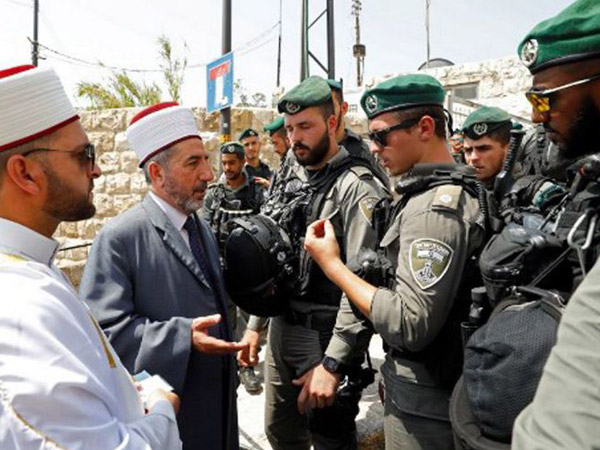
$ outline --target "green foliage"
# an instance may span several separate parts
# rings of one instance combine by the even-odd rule
[[[162,60],[161,67],[168,89],[168,91],[172,101],[180,102],[181,98],[181,89],[183,84],[184,74],[188,64],[187,55],[188,46],[184,42],[184,47],[185,51],[182,59],[176,59],[173,55],[173,50],[170,40],[165,36],[163,35],[158,38],[159,54]]]
[[[133,79],[126,71],[112,71],[110,76],[102,83],[81,82],[77,84],[77,96],[89,101],[89,109],[106,109],[128,107],[145,107],[161,102],[162,92],[157,83],[146,84],[146,82]],[[180,59],[175,58],[170,40],[164,35],[158,38],[159,55],[161,62],[160,66],[166,83],[168,92],[172,101],[181,102],[181,89],[183,84],[184,72],[187,66],[187,55]],[[185,48],[187,54],[187,45]]]
[[[254,94],[249,94],[245,88],[241,79],[234,80],[234,95],[237,99],[236,107],[246,107],[265,108],[267,107],[266,96],[265,94],[258,92],[252,93]]]

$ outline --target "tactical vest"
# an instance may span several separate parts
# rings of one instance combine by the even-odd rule
[[[471,302],[470,293],[472,288],[480,284],[480,279],[476,276],[479,251],[468,257],[457,293],[447,319],[437,336],[425,349],[417,352],[395,349],[391,350],[393,356],[423,363],[440,387],[451,388],[458,379],[462,370],[462,349],[461,324],[468,315]],[[396,192],[402,196],[391,208],[385,229],[389,228],[394,219],[406,205],[413,196],[437,187],[450,184],[461,186],[466,194],[478,200],[480,210],[480,214],[476,220],[484,229],[488,229],[487,199],[485,189],[468,167],[450,164],[427,165],[426,171],[431,175],[411,177],[400,181],[396,187]]]

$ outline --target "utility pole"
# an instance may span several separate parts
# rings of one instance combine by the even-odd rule
[[[277,76],[276,85],[278,89],[280,86],[281,62],[281,54],[282,32],[282,0],[280,0],[279,11],[279,27],[278,46],[277,69]]]
[[[364,59],[366,55],[366,46],[360,43],[360,22],[359,20],[360,12],[362,8],[361,4],[361,0],[353,0],[352,13],[355,17],[355,44],[353,47],[353,55],[356,59],[357,65],[357,86],[362,86],[364,70]]]
[[[426,68],[429,68],[430,62],[430,35],[429,18],[430,0],[425,0],[425,17],[426,39]]]
[[[32,63],[36,68],[38,65],[39,52],[38,39],[38,27],[39,5],[39,0],[34,0],[34,23],[32,47]]]
[[[231,52],[231,5],[231,0],[223,0],[222,21],[222,54],[224,55]],[[231,108],[227,107],[220,111],[220,134],[219,139],[222,144],[231,140]]]
[[[309,23],[309,4],[308,0],[302,0],[301,31],[301,55],[300,82],[310,76],[309,63],[309,57],[313,59],[321,69],[325,72],[327,77],[333,79],[335,78],[335,50],[334,27],[334,0],[326,0],[326,8],[318,15],[316,19]],[[327,67],[321,62],[309,48],[309,29],[326,14],[327,26]]]

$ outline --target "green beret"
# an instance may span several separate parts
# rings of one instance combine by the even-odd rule
[[[264,126],[264,131],[269,133],[270,137],[272,135],[284,126],[284,119],[281,115],[272,122]]]
[[[340,80],[330,79],[328,79],[326,80],[331,90],[343,91],[343,82],[340,78]]]
[[[596,0],[577,0],[557,15],[540,23],[530,31],[518,47],[518,53],[522,61],[528,68],[532,74],[549,67],[593,58],[600,57],[600,2]]]
[[[316,76],[312,76],[302,81],[301,83],[293,88],[281,98],[278,104],[278,112],[292,115],[297,113],[305,108],[322,104],[331,99],[331,89],[327,81],[320,77]]]
[[[258,136],[258,133],[254,130],[251,128],[247,128],[249,129],[244,130],[239,136],[238,140],[240,141],[246,138],[250,137],[254,137]]]
[[[466,119],[463,125],[463,130],[466,136],[472,139],[478,139],[488,134],[498,128],[506,124],[511,123],[511,116],[505,111],[496,107],[483,106],[472,112]]]
[[[245,154],[244,147],[238,142],[234,141],[230,141],[223,144],[220,149],[222,155],[223,154],[235,154],[243,156],[245,156]]]
[[[417,74],[413,75],[408,75],[398,76],[385,81],[366,91],[361,98],[361,105],[369,120],[381,114],[396,110],[414,107],[431,105],[443,107],[443,103],[445,98],[445,91],[443,87],[436,79],[431,76],[423,74]]]

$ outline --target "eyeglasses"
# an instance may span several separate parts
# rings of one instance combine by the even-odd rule
[[[591,77],[575,81],[564,85],[549,89],[540,91],[533,89],[530,90],[525,93],[526,98],[531,104],[534,110],[540,114],[549,112],[551,108],[551,102],[554,94],[560,91],[596,80],[600,78],[600,73]]]
[[[387,136],[390,132],[409,128],[413,126],[419,122],[421,118],[412,118],[399,123],[381,130],[376,131],[372,131],[368,133],[369,139],[374,142],[381,147],[385,147],[387,144]]]
[[[78,157],[83,165],[89,164],[90,171],[93,171],[95,165],[96,157],[96,152],[94,144],[87,144],[82,151],[78,152],[74,152],[66,150],[56,149],[42,148],[38,148],[30,150],[21,155],[26,156],[32,153],[41,151],[48,152],[54,152],[69,153],[73,155]]]

